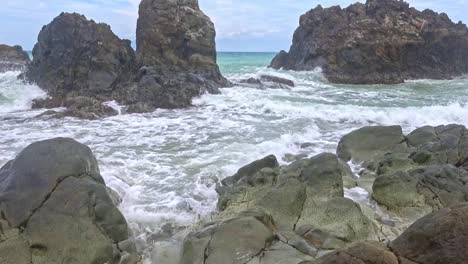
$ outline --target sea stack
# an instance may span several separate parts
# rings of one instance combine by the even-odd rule
[[[21,46],[11,46],[0,44],[0,73],[11,71],[23,71],[30,62],[30,59],[27,53],[23,50]]]
[[[411,7],[406,2],[397,0],[368,0],[365,4],[357,3],[343,9],[338,6],[326,8],[319,6],[300,17],[300,25],[294,34],[293,43],[288,53],[282,50],[272,62],[270,66],[276,69],[298,70],[302,71],[312,70],[317,67],[321,67],[326,78],[330,81],[336,83],[361,84],[389,84],[400,83],[410,79],[448,79],[468,72],[468,29],[464,23],[453,23],[445,13],[438,14],[428,9],[421,12]]]
[[[218,93],[220,87],[228,86],[229,82],[222,76],[216,63],[216,49],[215,38],[216,34],[214,26],[209,17],[200,10],[197,0],[186,0],[182,1],[170,0],[144,0],[140,3],[139,12],[139,17],[137,25],[137,54],[138,62],[141,68],[137,78],[139,94],[143,98],[136,98],[137,103],[149,98],[150,108],[177,108],[190,106],[192,98],[205,92]],[[133,111],[139,111],[138,107]]]
[[[132,49],[129,40],[122,40],[116,36],[108,25],[94,22],[79,14],[62,13],[41,31],[33,51],[33,61],[24,77],[48,92],[50,99],[35,101],[35,108],[52,108],[61,106],[68,107],[65,112],[55,113],[55,117],[70,116],[92,119],[118,114],[113,109],[101,103],[108,101],[116,101],[127,106],[127,112],[150,112],[158,108],[182,108],[191,106],[192,98],[206,92],[218,93],[220,87],[228,86],[229,82],[222,76],[216,63],[215,31],[213,23],[200,9],[196,0],[185,1],[163,0],[143,0],[140,5],[137,33],[137,53]]]

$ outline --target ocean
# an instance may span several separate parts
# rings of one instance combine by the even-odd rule
[[[29,110],[32,99],[46,96],[36,85],[26,85],[17,80],[15,71],[0,75],[0,167],[30,143],[54,137],[71,137],[91,147],[99,161],[101,172],[108,186],[116,190],[124,200],[120,207],[145,253],[147,262],[154,261],[163,254],[159,250],[172,243],[177,244],[176,238],[156,239],[162,226],[171,223],[172,229],[179,230],[196,222],[199,218],[207,216],[216,210],[217,195],[214,188],[218,181],[233,174],[242,166],[270,154],[276,155],[282,164],[287,164],[286,154],[304,154],[312,156],[322,152],[334,152],[340,137],[354,129],[369,125],[401,125],[406,132],[420,126],[456,123],[468,126],[468,76],[445,81],[425,80],[410,81],[399,85],[338,85],[329,83],[322,75],[320,69],[310,72],[278,71],[266,68],[275,53],[219,53],[218,62],[224,75],[232,81],[268,74],[292,79],[298,85],[290,89],[272,89],[262,90],[237,86],[223,89],[220,95],[204,95],[193,100],[194,107],[182,110],[160,110],[146,114],[121,115],[95,121],[78,120],[73,118],[57,119],[35,118],[42,110]],[[347,195],[359,202],[368,202],[368,194],[359,190],[347,190]],[[300,145],[307,142],[312,144],[308,149],[301,149]]]

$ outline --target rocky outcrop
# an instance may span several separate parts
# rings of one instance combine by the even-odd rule
[[[343,196],[343,177],[350,176],[351,171],[348,165],[339,160],[335,154],[326,153],[307,159],[303,159],[286,166],[279,166],[274,156],[269,156],[243,167],[234,175],[223,180],[216,188],[220,196],[218,203],[219,213],[215,220],[203,225],[186,238],[183,253],[183,263],[297,263],[311,260],[331,250],[340,248],[354,241],[370,239],[383,239],[387,237],[389,229],[383,228],[375,221],[368,218],[359,205]],[[192,258],[197,261],[189,262]]]
[[[137,103],[145,98],[149,98],[150,106],[154,108],[177,108],[190,106],[192,98],[206,92],[211,93],[219,93],[218,89],[229,85],[228,81],[222,76],[216,63],[215,28],[210,19],[200,9],[197,0],[176,1],[172,0],[144,0],[140,3],[137,27],[137,51],[138,63],[141,68],[137,77],[137,88],[139,92],[137,97],[132,100]]]
[[[337,155],[346,161],[351,160],[362,163],[365,169],[361,173],[362,177],[367,179],[371,187],[361,186],[372,193],[372,197],[382,206],[401,217],[414,221],[428,213],[464,202],[468,202],[468,171],[466,170],[468,161],[468,130],[462,125],[449,125],[445,126],[433,127],[428,126],[417,129],[405,136],[402,132],[401,127],[366,127],[352,132],[342,138],[338,146]],[[361,180],[356,183],[361,184]]]
[[[260,75],[260,77],[258,78],[250,77],[252,78],[244,79],[239,81],[240,85],[245,86],[261,89],[267,89],[265,88],[274,89],[289,89],[293,87],[295,87],[295,85],[294,81],[284,78],[276,76],[268,75]]]
[[[140,15],[137,28],[137,53],[131,48],[130,41],[119,39],[106,24],[98,24],[78,14],[63,13],[42,29],[33,52],[33,61],[27,72],[22,78],[35,83],[48,92],[50,98],[34,102],[35,107],[68,107],[67,113],[59,113],[54,116],[71,116],[93,119],[117,114],[107,107],[99,106],[97,102],[115,101],[128,106],[127,112],[134,113],[153,111],[157,108],[183,108],[191,105],[192,98],[207,92],[212,93],[219,93],[219,88],[231,85],[221,74],[216,63],[215,30],[212,21],[199,9],[197,0],[185,1],[163,0],[143,0],[140,5]],[[79,106],[74,104],[70,106],[70,102],[79,102]]]
[[[9,162],[0,169],[0,263],[11,264],[48,263],[137,263],[139,259],[134,243],[130,235],[126,221],[115,205],[99,172],[97,161],[89,148],[71,139],[59,138],[34,143],[27,147],[13,160]]]
[[[466,231],[468,228],[468,203],[463,203],[450,208],[446,208],[431,214],[417,221],[395,240],[387,246],[379,243],[371,242],[358,242],[348,247],[334,252],[322,257],[317,260],[316,264],[332,264],[351,263],[370,264],[377,263],[381,264],[418,263],[432,264],[439,263],[449,263],[458,264],[465,263],[468,258],[468,254],[465,249],[468,238]]]
[[[460,22],[456,24],[451,21],[445,13],[439,14],[430,10],[418,11],[405,2],[397,0],[367,0],[366,4],[357,3],[345,8],[335,6],[323,9],[320,5],[300,17],[300,27],[296,30],[289,53],[283,51],[272,60],[271,67],[276,69],[283,68],[289,70],[312,70],[317,67],[322,67],[324,75],[332,82],[338,83],[361,84],[382,84],[400,83],[407,79],[448,79],[468,72],[468,28]]]
[[[135,65],[136,61],[135,54],[128,40],[121,40],[113,33],[108,25],[96,23],[92,20],[87,20],[84,16],[77,14],[62,13],[40,31],[38,41],[33,50],[33,61],[25,75],[27,79],[47,91],[50,98],[38,101],[34,105],[38,107],[47,106],[47,108],[68,106],[73,97],[87,97],[88,102],[95,100],[102,102],[114,100],[122,97],[122,92],[131,82],[135,72]],[[107,116],[109,112],[95,110],[101,110],[96,108],[88,114],[100,117]],[[74,113],[70,108],[69,115],[83,117],[79,112]]]
[[[26,67],[30,62],[29,55],[23,50],[21,46],[13,46],[4,45],[0,44],[0,73],[11,71],[24,71]]]
[[[462,247],[467,241],[465,235],[468,203],[468,172],[466,168],[468,149],[466,127],[458,125],[423,127],[405,135],[400,126],[382,126],[366,127],[353,131],[342,138],[337,151],[338,155],[325,153],[309,158],[300,158],[288,165],[280,166],[275,156],[268,156],[242,167],[233,176],[225,178],[215,187],[219,195],[217,214],[195,226],[184,242],[181,263],[247,263],[252,264],[289,263],[293,264],[330,263],[388,264],[415,263],[464,263],[467,257]],[[345,199],[351,188],[363,185],[369,192],[368,201]],[[360,178],[355,177],[347,161],[363,164]]]

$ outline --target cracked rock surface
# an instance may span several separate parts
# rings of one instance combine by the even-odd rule
[[[115,205],[99,172],[97,161],[89,148],[71,139],[57,138],[31,144],[26,148],[13,160],[7,163],[0,171],[0,263],[11,264],[38,263],[137,263],[139,258],[125,219]]]
[[[386,126],[365,127],[351,132],[343,137],[338,146],[337,154],[325,153],[309,158],[300,159],[288,165],[280,166],[273,155],[253,162],[238,170],[236,174],[221,181],[216,189],[219,194],[218,207],[219,212],[207,222],[202,220],[185,239],[182,263],[236,263],[263,264],[286,263],[296,264],[327,263],[386,264],[437,263],[464,263],[468,258],[462,248],[466,242],[468,189],[467,155],[468,149],[466,128],[460,124],[435,127],[423,127],[405,135],[400,126]],[[359,203],[344,197],[344,188],[361,187],[369,191],[369,204]],[[360,178],[355,177],[347,161],[361,164]]]

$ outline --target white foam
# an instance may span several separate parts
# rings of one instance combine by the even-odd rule
[[[107,184],[118,192],[123,199],[121,209],[137,236],[144,240],[164,224],[169,222],[179,226],[189,225],[200,217],[209,215],[216,209],[217,195],[213,188],[217,181],[233,174],[242,166],[270,154],[276,155],[279,161],[286,153],[313,155],[323,152],[335,152],[340,137],[352,130],[367,125],[402,125],[405,131],[424,125],[437,125],[453,123],[468,124],[467,92],[459,82],[468,83],[468,79],[434,84],[423,82],[394,86],[376,86],[354,87],[331,84],[323,80],[319,71],[313,73],[278,71],[262,68],[248,74],[271,73],[294,80],[299,84],[293,90],[260,90],[238,87],[222,89],[221,95],[204,95],[193,100],[195,107],[183,110],[158,110],[153,113],[122,115],[95,121],[73,119],[49,120],[33,118],[38,111],[10,112],[16,109],[26,109],[32,98],[45,95],[37,86],[25,85],[16,80],[16,75],[0,75],[0,94],[9,94],[10,101],[0,104],[0,109],[8,109],[9,113],[0,113],[0,129],[8,132],[0,133],[0,166],[16,155],[19,151],[32,142],[58,136],[72,137],[92,148],[99,161],[101,172]],[[361,189],[354,188],[345,192],[348,197],[364,202],[370,196]],[[312,142],[314,146],[301,150],[299,143]],[[114,107],[119,110],[118,104],[108,103]]]
[[[20,80],[17,79],[17,76],[22,72],[13,72],[0,73],[0,113],[5,113],[24,110],[30,109],[33,100],[39,98],[45,97],[46,93],[35,85],[25,84]]]

